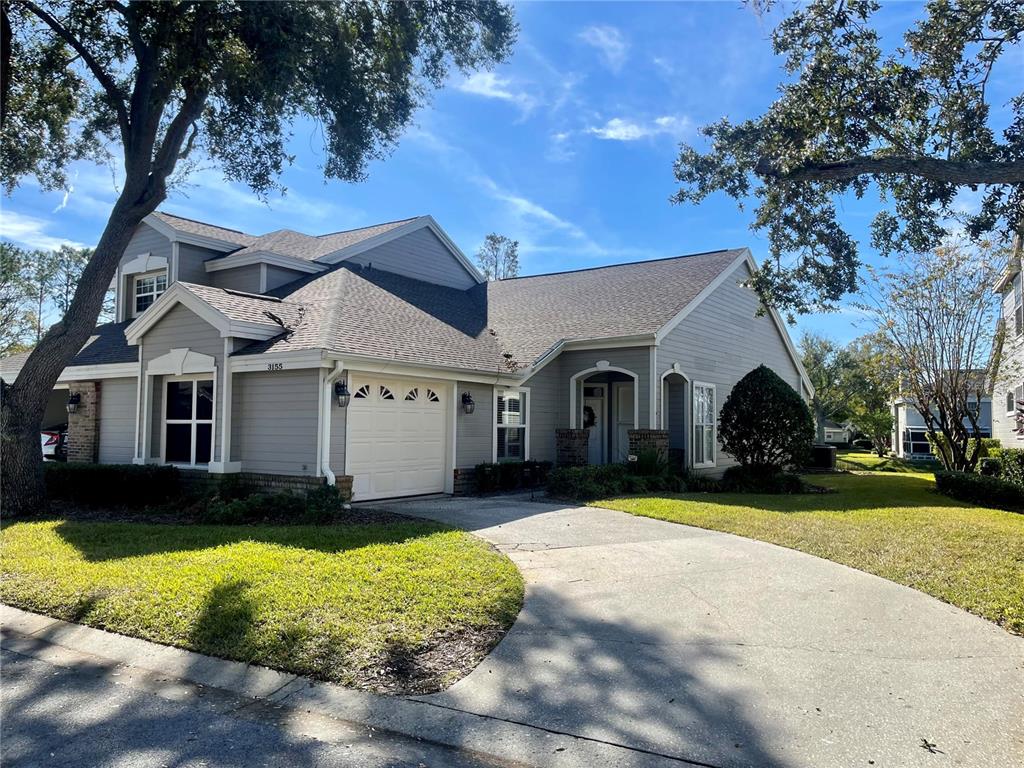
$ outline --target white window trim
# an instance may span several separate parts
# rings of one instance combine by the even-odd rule
[[[158,294],[154,293],[153,303],[169,290],[170,284],[167,268],[132,275],[130,297],[130,301],[131,317],[135,318],[140,316],[147,310],[137,311],[137,298],[136,287],[139,280],[158,277],[161,275],[165,276],[165,287],[164,291]],[[152,302],[149,307],[152,307]]]
[[[210,463],[196,463],[196,429],[192,430],[190,463],[166,462],[166,433],[168,424],[191,424],[196,425],[210,423],[211,427],[210,464],[215,461],[217,407],[217,394],[218,388],[216,370],[209,373],[201,373],[177,376],[170,376],[164,375],[160,385],[163,389],[161,396],[161,420],[160,463],[165,464],[172,464],[176,466],[193,468],[198,467],[208,467]],[[168,419],[166,415],[166,401],[167,383],[175,381],[196,381],[212,380],[213,386],[212,410],[210,419],[199,419],[195,418],[198,393],[198,387],[193,385],[192,398],[192,412],[193,418],[189,420]]]
[[[1005,415],[1015,415],[1017,411],[1017,402],[1024,399],[1024,397],[1019,397],[1018,392],[1024,389],[1024,384],[1019,384],[1007,392],[1007,394],[1013,397],[1014,408],[1005,411]],[[1005,399],[1004,401],[1004,408],[1005,406]],[[1023,391],[1021,395],[1024,395]]]
[[[1018,272],[1014,277],[1011,283],[1011,289],[1013,297],[1014,332],[1016,336],[1021,336],[1024,332],[1024,322],[1022,322],[1022,315],[1024,315],[1024,286],[1024,272]]]
[[[717,423],[717,388],[715,384],[704,382],[694,381],[691,385],[691,414],[690,437],[692,456],[692,467],[697,468],[712,468],[717,466],[717,450],[718,446]],[[696,444],[693,433],[698,425],[698,421],[696,415],[697,391],[702,388],[710,389],[712,393],[712,420],[710,424],[713,438],[712,443],[711,460],[697,463],[696,458]],[[709,426],[701,422],[700,427]]]
[[[504,387],[494,387],[492,395],[492,463],[498,463],[497,450],[497,438],[499,426],[497,422],[498,410],[498,395],[517,394],[526,395],[525,410],[522,415],[523,421],[523,438],[524,442],[523,455],[523,461],[528,461],[530,457],[530,415],[532,408],[532,398],[529,387],[508,388]]]

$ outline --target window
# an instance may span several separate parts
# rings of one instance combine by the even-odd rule
[[[212,457],[213,433],[214,386],[212,379],[175,379],[166,382],[164,410],[165,420],[164,455],[164,462],[193,465],[209,463]]]
[[[902,442],[904,455],[932,455],[931,446],[925,429],[909,429],[904,429]]]
[[[1008,415],[1014,413],[1016,409],[1016,402],[1015,393],[1012,389],[1006,392],[1005,411]]]
[[[1017,336],[1024,334],[1024,287],[1022,287],[1022,279],[1024,276],[1019,272],[1013,279],[1014,319],[1014,325],[1015,333]]]
[[[166,272],[138,275],[134,280],[134,291],[135,297],[134,314],[139,315],[155,302],[167,289],[167,277]]]
[[[693,467],[707,467],[714,466],[716,462],[716,390],[714,385],[694,383],[693,388]]]
[[[521,461],[527,459],[527,393],[523,391],[506,390],[498,392],[496,396],[496,460],[510,460]]]

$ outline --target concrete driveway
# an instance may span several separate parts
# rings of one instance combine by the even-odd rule
[[[599,509],[566,507],[505,498],[419,500],[385,505],[396,512],[438,520],[470,530],[510,555],[528,582],[525,609],[505,639],[475,671],[444,693],[419,698],[437,706],[626,747],[641,761],[665,758],[706,766],[1024,766],[1024,641],[985,621],[908,588],[812,556],[739,537]]]

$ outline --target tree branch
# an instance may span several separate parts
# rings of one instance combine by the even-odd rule
[[[1006,162],[990,161],[954,161],[923,157],[890,156],[884,157],[859,156],[842,161],[822,163],[807,163],[789,170],[783,170],[768,157],[761,157],[753,169],[757,175],[766,179],[801,182],[814,181],[846,181],[867,175],[895,174],[913,176],[957,185],[1002,184],[1024,184],[1024,159]]]
[[[83,43],[50,14],[30,0],[21,0],[24,6],[48,26],[80,55],[85,63],[107,95],[116,111],[123,141],[127,143],[129,139],[129,122],[124,100],[124,95],[110,74],[105,71],[99,63],[85,47]]]

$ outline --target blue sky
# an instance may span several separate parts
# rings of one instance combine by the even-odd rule
[[[214,166],[203,166],[172,192],[164,210],[256,233],[286,228],[317,234],[430,212],[470,257],[488,232],[497,232],[519,240],[523,275],[748,245],[759,260],[767,254],[765,240],[749,230],[751,215],[720,195],[696,207],[669,204],[675,188],[672,171],[679,141],[698,141],[697,128],[724,115],[735,121],[760,114],[773,100],[782,71],[769,43],[770,23],[734,2],[680,3],[607,3],[526,3],[516,6],[521,35],[511,60],[490,72],[452,76],[446,88],[436,93],[389,159],[371,164],[367,181],[354,184],[323,180],[317,128],[298,124],[291,147],[297,162],[283,177],[288,193],[262,204],[243,187],[225,182]],[[52,247],[63,241],[95,244],[116,193],[118,170],[83,164],[75,167],[71,191],[43,193],[29,181],[3,202],[2,235],[31,247]],[[815,328],[844,341],[861,333],[855,311],[801,318],[798,328]],[[866,200],[847,204],[843,218],[871,261],[866,228],[879,203]],[[883,30],[898,36],[921,10],[917,3],[888,4],[879,19]],[[993,92],[1013,93],[1015,75],[998,72]]]

